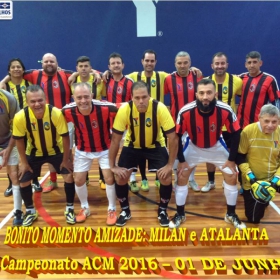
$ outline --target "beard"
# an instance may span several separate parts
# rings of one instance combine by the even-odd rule
[[[214,98],[209,104],[205,106],[204,104],[203,106],[203,103],[197,99],[196,102],[198,109],[202,112],[207,113],[213,111],[216,105],[216,98]]]

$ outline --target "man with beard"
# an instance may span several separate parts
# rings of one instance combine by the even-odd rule
[[[71,90],[68,84],[68,79],[74,71],[62,70],[58,71],[58,64],[57,59],[54,55],[50,53],[45,53],[42,59],[42,69],[38,70],[29,70],[24,72],[23,78],[32,83],[40,86],[43,90],[46,96],[46,103],[54,106],[60,109],[67,104],[71,102]],[[43,192],[49,192],[57,187],[57,178],[56,173],[54,168],[49,165],[50,171],[50,179],[47,186],[43,188]],[[10,76],[6,76],[0,83],[6,83],[10,80]],[[69,128],[69,135],[72,142],[73,128]]]
[[[196,100],[184,106],[180,111],[177,120],[177,124],[176,131],[180,139],[185,132],[188,136],[184,149],[179,141],[178,156],[179,161],[178,168],[178,181],[175,194],[175,198],[177,207],[177,212],[168,225],[171,228],[177,228],[186,220],[185,213],[185,205],[188,192],[187,184],[189,176],[195,166],[200,163],[209,162],[218,167],[222,172],[224,179],[224,192],[227,203],[227,212],[225,216],[225,221],[234,225],[234,228],[243,229],[247,226],[240,221],[235,211],[238,193],[237,184],[237,175],[235,163],[240,137],[240,129],[237,117],[230,106],[216,99],[216,95],[215,82],[210,79],[203,79],[197,84]],[[226,149],[225,144],[220,136],[224,125],[231,134],[232,138],[230,152]]]
[[[165,80],[164,87],[164,94],[170,94],[171,100],[171,114],[175,122],[177,118],[179,111],[183,106],[195,100],[195,91],[197,87],[197,83],[203,78],[198,77],[195,73],[189,70],[191,66],[191,60],[190,56],[187,52],[181,51],[176,55],[175,60],[175,66],[177,71],[167,76]],[[192,190],[196,191],[200,191],[200,188],[194,178],[195,168],[194,169],[190,176],[189,181],[189,186]],[[176,189],[176,183],[177,179],[175,174],[175,181],[174,185]]]
[[[216,91],[218,94],[217,99],[231,106],[234,112],[236,112],[235,103],[235,95],[241,95],[242,85],[242,80],[238,77],[234,75],[227,73],[228,66],[227,55],[221,52],[219,52],[213,55],[212,62],[211,66],[215,73],[206,78],[212,79],[216,84]],[[208,182],[201,188],[201,192],[208,192],[215,188],[215,172],[216,168],[214,164],[206,163],[207,167],[208,178]],[[222,134],[225,142],[229,149],[231,145],[231,135],[227,130],[225,125],[222,130]]]

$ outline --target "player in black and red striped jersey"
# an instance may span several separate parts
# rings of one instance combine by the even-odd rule
[[[75,189],[81,203],[81,209],[79,213],[76,217],[76,222],[84,222],[90,214],[88,199],[88,194],[86,184],[86,177],[87,173],[90,169],[93,159],[97,159],[102,170],[106,186],[106,192],[109,203],[108,210],[107,225],[114,225],[117,219],[116,212],[116,197],[115,192],[114,177],[109,165],[108,151],[110,144],[110,117],[114,116],[115,112],[117,111],[117,107],[112,103],[93,100],[90,85],[87,83],[76,83],[74,87],[73,97],[75,102],[68,105],[63,108],[63,112],[67,122],[73,122],[75,129],[75,142],[76,146],[75,153],[74,170],[75,174],[74,178],[75,182]]]
[[[279,100],[280,94],[278,85],[276,80],[274,76],[260,70],[262,63],[261,57],[260,53],[256,51],[252,51],[246,55],[246,59],[245,66],[249,72],[239,75],[243,82],[241,98],[237,113],[237,116],[240,123],[241,129],[245,128],[247,125],[258,121],[258,117],[262,106],[269,102],[275,105],[279,108]]]
[[[190,71],[191,63],[191,59],[189,54],[184,51],[180,51],[175,57],[175,66],[177,71],[167,76],[164,83],[164,94],[170,94],[171,104],[171,114],[175,123],[177,118],[179,111],[183,106],[195,100],[195,93],[197,86],[198,81],[199,81],[203,78],[197,76],[194,72]],[[189,186],[195,191],[200,191],[200,188],[194,178],[195,168],[190,176],[189,181]],[[174,185],[176,185],[177,178],[175,172],[175,181]]]
[[[235,114],[230,106],[216,99],[217,94],[214,81],[210,79],[204,79],[198,82],[196,96],[196,100],[184,106],[178,114],[176,131],[180,137],[185,133],[189,134],[183,151],[182,145],[179,145],[178,157],[179,161],[177,169],[178,171],[178,182],[175,192],[175,196],[177,208],[177,212],[168,225],[171,228],[178,228],[180,224],[186,220],[184,209],[188,192],[187,184],[189,176],[195,166],[200,163],[208,162],[213,164],[221,170],[224,178],[223,186],[227,204],[227,212],[225,217],[225,221],[232,224],[239,229],[243,229],[247,226],[240,221],[235,212],[238,191],[236,183],[237,181],[237,175],[235,163],[240,137],[240,127],[237,118]],[[230,152],[228,152],[225,142],[221,136],[222,132],[222,127],[225,125],[232,138]]]

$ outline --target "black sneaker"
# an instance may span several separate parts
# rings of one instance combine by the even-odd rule
[[[122,211],[116,222],[116,226],[124,226],[126,223],[126,221],[131,219],[131,214],[124,211]]]
[[[179,227],[181,223],[185,222],[186,218],[185,214],[184,216],[182,216],[177,213],[176,213],[174,217],[173,217],[169,223],[169,228],[177,228]]]
[[[6,197],[12,196],[13,194],[12,186],[10,185],[11,186],[7,186],[9,187],[5,190],[4,195]]]
[[[21,226],[23,222],[23,212],[20,210],[16,210],[15,214],[14,212],[13,226]]]
[[[158,218],[160,225],[160,226],[165,227],[169,226],[169,219],[167,214],[166,211],[161,211],[159,215],[158,214]]]
[[[35,192],[42,192],[43,190],[43,189],[38,181],[37,182],[33,182],[32,184],[32,188],[33,187]]]

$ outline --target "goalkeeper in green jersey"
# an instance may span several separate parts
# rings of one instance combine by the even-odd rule
[[[279,115],[279,111],[276,106],[269,104],[262,106],[260,113],[258,122],[250,124],[244,128],[242,132],[236,161],[242,173],[242,182],[244,182],[244,196],[245,213],[249,223],[259,223],[264,215],[266,207],[270,201],[275,197],[276,192],[280,192],[280,138]]]

